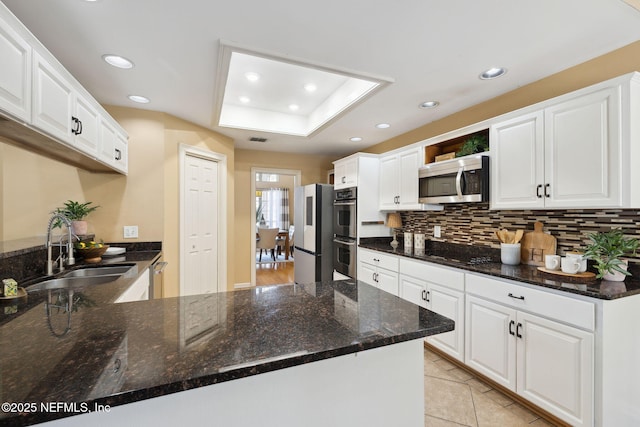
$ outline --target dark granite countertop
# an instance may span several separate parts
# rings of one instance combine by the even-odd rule
[[[83,301],[71,315],[71,330],[64,336],[52,333],[66,327],[67,314],[52,311],[50,327],[45,314],[44,295],[28,295],[36,304],[23,309],[24,313],[0,325],[0,382],[0,393],[2,402],[86,402],[91,409],[97,404],[114,406],[361,351],[453,330],[453,321],[361,282],[336,281],[302,285],[284,285],[254,288],[232,292],[114,304],[113,300],[125,285],[117,282],[75,292],[83,295]],[[37,412],[18,415],[0,412],[0,425],[27,425],[74,414]]]
[[[390,238],[361,239],[359,246],[365,248],[428,262],[462,269],[467,271],[481,273],[497,277],[513,280],[569,293],[577,294],[599,299],[610,300],[640,294],[640,280],[634,277],[628,278],[623,282],[615,282],[599,280],[584,280],[563,276],[555,275],[539,271],[536,266],[520,264],[516,266],[501,264],[499,249],[454,244],[432,241],[428,241],[424,252],[405,251],[401,241],[396,251],[389,245]],[[491,262],[472,264],[469,260],[480,257],[490,258]]]

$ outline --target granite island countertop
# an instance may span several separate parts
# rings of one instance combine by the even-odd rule
[[[425,251],[404,250],[402,242],[395,251],[390,245],[390,238],[367,238],[360,241],[359,247],[456,268],[471,272],[486,274],[492,276],[512,280],[542,287],[603,300],[612,300],[633,295],[640,294],[640,281],[636,276],[628,278],[623,282],[615,282],[599,280],[584,280],[546,273],[538,270],[537,266],[521,264],[517,266],[502,264],[500,260],[500,250],[483,246],[464,245],[426,240]]]
[[[69,402],[115,406],[186,390],[420,338],[453,330],[453,321],[361,282],[347,281],[332,281],[321,283],[271,286],[221,293],[115,304],[108,284],[81,292],[85,301],[71,315],[71,330],[63,336],[52,333],[67,323],[67,314],[56,313],[48,324],[43,301],[0,326],[0,345],[3,350],[0,360],[1,383],[0,392],[3,402]],[[74,414],[37,412],[23,414],[0,413],[0,425],[28,425]],[[35,301],[40,295],[28,295]]]

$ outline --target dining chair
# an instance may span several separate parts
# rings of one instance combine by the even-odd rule
[[[271,250],[271,254],[274,262],[276,258],[275,255],[276,243],[276,239],[279,229],[277,228],[258,228],[258,235],[259,239],[256,243],[256,248],[260,249],[259,262],[261,262],[263,250]]]

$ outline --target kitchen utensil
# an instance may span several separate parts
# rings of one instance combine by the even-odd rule
[[[521,245],[519,244],[501,243],[501,263],[509,265],[516,265],[520,264],[520,259]]]
[[[519,243],[521,240],[524,234],[524,230],[520,229],[516,231],[515,234],[514,242],[512,243]]]
[[[556,238],[549,234],[543,232],[543,222],[536,222],[534,225],[534,231],[525,233],[524,234],[521,241],[521,262],[524,264],[544,266],[544,256],[548,254],[556,254],[557,244]]]
[[[575,258],[571,257],[561,257],[561,268],[562,272],[571,274],[575,274],[579,272],[581,265],[581,261]]]
[[[552,271],[554,270],[558,270],[560,267],[560,256],[558,255],[548,254],[546,255],[545,256],[545,268]]]

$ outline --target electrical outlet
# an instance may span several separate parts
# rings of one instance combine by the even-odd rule
[[[124,226],[124,238],[138,238],[138,227],[137,225],[135,226]]]
[[[439,225],[434,225],[433,230],[433,236],[436,238],[441,238],[441,226]]]

